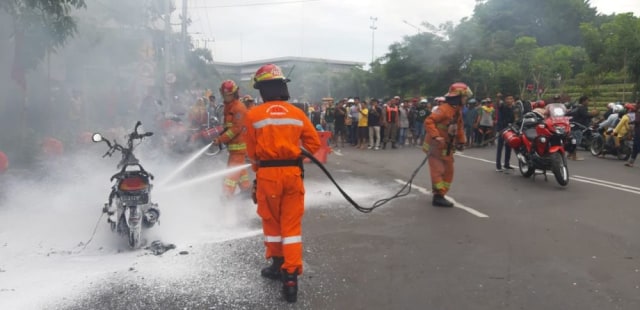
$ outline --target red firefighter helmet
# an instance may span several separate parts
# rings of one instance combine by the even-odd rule
[[[254,76],[254,82],[253,86],[255,89],[259,89],[261,83],[268,81],[277,80],[281,80],[285,82],[285,83],[291,81],[285,77],[280,67],[276,65],[272,64],[266,64],[259,68],[256,72]]]
[[[239,89],[237,85],[234,81],[230,80],[226,80],[222,82],[222,83],[219,90],[222,95],[230,95],[235,94],[238,90]]]
[[[445,96],[447,97],[464,96],[468,97],[472,97],[473,93],[469,87],[464,83],[458,82],[456,82],[449,87],[449,91],[448,92]]]

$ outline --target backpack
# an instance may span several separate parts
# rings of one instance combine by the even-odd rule
[[[481,111],[480,126],[491,127],[493,127],[493,122],[492,113],[483,109]]]

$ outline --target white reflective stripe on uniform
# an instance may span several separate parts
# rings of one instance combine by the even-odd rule
[[[282,243],[283,245],[297,243],[301,243],[302,241],[302,240],[301,236],[292,236],[288,237],[284,237],[282,241]]]
[[[265,242],[280,242],[282,241],[282,237],[280,236],[265,236]]]
[[[303,121],[298,119],[288,118],[268,118],[257,122],[253,123],[253,127],[256,129],[262,128],[268,125],[291,125],[303,127]]]

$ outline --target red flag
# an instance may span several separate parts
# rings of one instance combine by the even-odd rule
[[[24,66],[24,62],[22,54],[24,49],[24,32],[20,30],[15,33],[15,38],[14,61],[12,67],[12,71],[11,75],[12,77],[20,87],[24,91],[26,91],[26,74]]]

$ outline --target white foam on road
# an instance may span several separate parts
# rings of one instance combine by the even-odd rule
[[[449,196],[445,196],[447,199],[454,203],[454,207],[457,208],[461,209],[475,216],[482,218],[488,218],[489,216],[485,214],[470,207],[464,205],[458,202],[453,198]],[[417,189],[422,193],[426,195],[431,195],[432,193],[428,190],[425,188],[415,185],[412,184],[411,186],[416,189]],[[405,184],[408,182],[398,179],[394,180],[400,184]]]
[[[83,250],[83,243],[89,239],[110,189],[109,177],[115,172],[115,159],[101,159],[99,155],[87,154],[91,156],[74,156],[60,165],[43,168],[45,175],[30,179],[18,178],[7,180],[3,199],[0,203],[0,309],[43,309],[65,298],[71,300],[83,294],[87,288],[98,283],[118,272],[123,272],[123,276],[142,275],[146,278],[166,277],[175,278],[197,271],[201,266],[188,262],[177,252],[187,250],[192,256],[204,251],[209,244],[261,235],[254,205],[247,200],[224,204],[221,198],[222,180],[217,180],[169,191],[154,187],[153,200],[159,204],[161,212],[160,224],[144,232],[144,238],[150,242],[156,240],[174,244],[178,247],[160,256],[151,255],[145,250],[130,250],[125,239],[111,232],[104,216],[101,220],[92,242]],[[177,164],[169,161],[159,163],[144,161],[145,168],[154,173],[159,181]],[[205,169],[198,169],[198,174],[224,168],[205,163]],[[161,273],[152,270],[151,266],[162,269]],[[133,265],[136,271],[128,272]],[[194,178],[186,176],[180,179]]]

